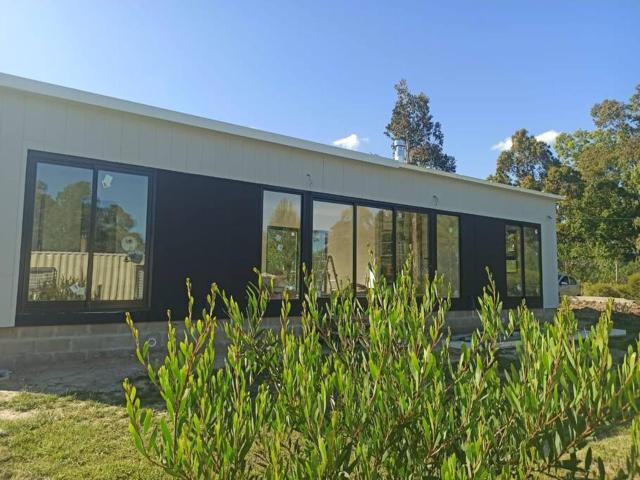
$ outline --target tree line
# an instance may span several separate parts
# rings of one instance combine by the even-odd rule
[[[594,105],[591,111],[593,127],[559,135],[553,148],[521,127],[511,137],[511,148],[501,152],[497,159],[495,172],[487,178],[491,181],[563,195],[558,205],[557,221],[559,268],[576,276],[584,282],[622,282],[629,275],[640,271],[639,253],[640,249],[640,84],[627,101],[606,99]],[[444,135],[440,123],[435,121],[430,111],[430,99],[425,93],[414,94],[409,91],[406,81],[402,80],[395,86],[397,99],[384,135],[404,139],[407,144],[407,162],[450,172],[456,171],[456,158],[443,152]]]
[[[627,275],[639,271],[638,253],[640,246],[640,84],[628,101],[606,100],[596,104],[591,111],[593,129],[559,134],[553,149],[523,129],[517,130],[512,137],[512,146],[509,150],[501,152],[497,160],[495,173],[488,178],[492,181],[559,194],[565,197],[558,204],[557,222],[559,267],[587,282],[621,282]]]

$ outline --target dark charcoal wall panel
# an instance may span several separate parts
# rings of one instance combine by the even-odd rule
[[[181,318],[186,311],[185,278],[190,277],[194,286],[194,295],[198,310],[205,305],[205,296],[212,282],[217,282],[220,287],[239,299],[243,299],[246,285],[255,279],[252,269],[260,264],[261,234],[261,189],[258,185],[164,171],[157,176],[156,225],[153,264],[151,300],[152,316],[156,320],[162,319],[167,308],[172,308],[176,318]]]
[[[477,254],[476,250],[475,233],[475,229],[476,217],[469,215],[460,215],[460,255],[461,297],[457,305],[453,305],[458,309],[466,310],[473,309],[474,302],[477,295],[476,292],[475,277],[474,273]]]
[[[473,272],[469,272],[473,285],[472,295],[475,303],[478,296],[482,295],[482,288],[488,283],[488,279],[486,269],[489,268],[499,291],[502,296],[505,290],[504,277],[505,273],[504,254],[504,221],[487,217],[474,216],[473,241],[473,245],[471,250],[474,260]]]

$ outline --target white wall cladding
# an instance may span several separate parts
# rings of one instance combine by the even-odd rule
[[[14,324],[18,279],[20,242],[27,150],[33,149],[123,163],[363,198],[538,223],[542,224],[543,280],[545,307],[557,306],[555,199],[471,182],[463,179],[420,172],[410,167],[394,167],[334,156],[153,118],[0,86],[0,292],[0,326],[10,326]]]

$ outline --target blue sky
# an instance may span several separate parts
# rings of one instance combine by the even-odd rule
[[[640,1],[518,1],[508,0],[356,2],[259,1],[147,2],[50,1],[0,0],[0,71],[325,143],[356,134],[359,150],[390,156],[389,141],[383,134],[394,100],[393,84],[404,77],[414,91],[423,90],[431,97],[433,114],[443,125],[446,152],[455,155],[460,173],[484,178],[493,170],[498,151],[491,148],[522,126],[535,134],[591,127],[589,112],[593,104],[605,98],[627,99],[640,81]]]

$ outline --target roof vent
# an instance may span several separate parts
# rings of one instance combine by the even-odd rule
[[[394,139],[392,144],[393,156],[393,160],[403,163],[407,163],[407,157],[406,144],[404,139]]]

